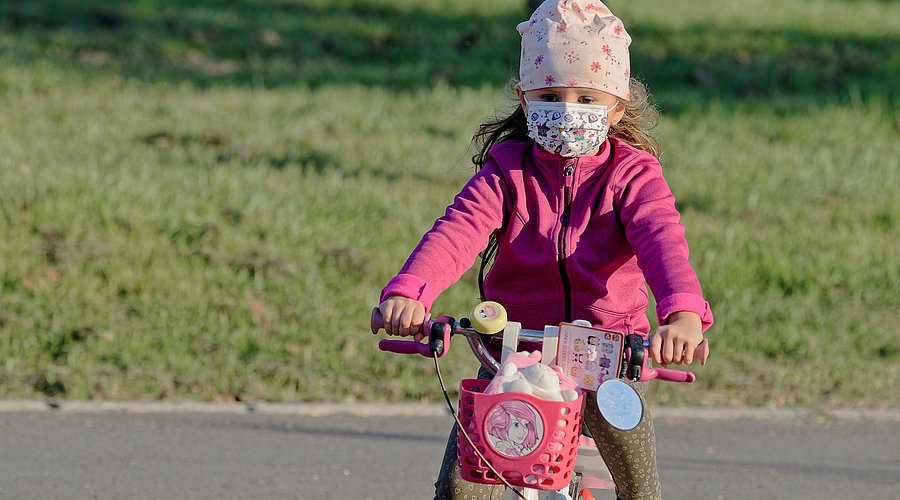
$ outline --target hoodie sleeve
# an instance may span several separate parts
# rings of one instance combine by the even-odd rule
[[[494,161],[489,161],[468,182],[456,196],[444,214],[423,237],[397,275],[389,281],[382,291],[380,301],[390,296],[398,295],[421,301],[429,312],[435,299],[446,289],[455,282],[471,267],[479,253],[486,247],[490,234],[501,226],[503,219],[505,196],[504,182],[499,168]]]
[[[688,311],[699,314],[704,332],[713,324],[713,316],[709,304],[703,297],[699,281],[689,262],[689,251],[685,236],[685,229],[680,220],[680,215],[675,206],[675,198],[663,176],[661,166],[655,158],[642,156],[635,162],[623,167],[616,182],[617,198],[620,219],[625,229],[626,237],[634,249],[638,263],[657,301],[657,316],[660,324],[665,324],[670,314],[680,311]]]

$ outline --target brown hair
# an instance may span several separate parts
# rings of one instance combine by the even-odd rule
[[[650,100],[649,92],[644,84],[635,78],[630,78],[629,85],[631,96],[629,101],[620,101],[625,108],[625,113],[619,122],[611,127],[608,135],[621,140],[658,158],[662,153],[658,140],[652,134],[653,129],[659,124],[659,113]],[[485,165],[491,147],[499,143],[511,140],[528,140],[526,118],[522,108],[519,104],[513,113],[505,118],[495,118],[482,123],[472,140],[477,152],[472,158],[476,172]],[[481,255],[481,263],[479,273],[479,288],[482,299],[486,301],[483,284],[485,271],[495,256],[499,245],[497,231],[490,236],[488,245]]]

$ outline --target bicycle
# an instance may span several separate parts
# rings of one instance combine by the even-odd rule
[[[597,406],[605,420],[618,429],[629,430],[637,426],[643,415],[643,403],[636,391],[622,380],[643,381],[657,379],[691,384],[696,378],[692,372],[662,368],[648,368],[646,350],[650,341],[635,334],[628,335],[591,327],[589,323],[576,321],[555,326],[545,326],[544,330],[521,329],[521,324],[507,320],[505,309],[495,302],[481,302],[473,310],[472,318],[463,317],[458,321],[448,315],[427,319],[419,330],[428,341],[381,339],[379,350],[401,354],[417,354],[433,359],[437,375],[447,404],[458,425],[457,436],[461,476],[468,481],[486,484],[505,484],[505,498],[572,500],[593,500],[590,489],[614,489],[615,485],[608,475],[601,477],[606,469],[592,439],[584,435],[581,423],[582,393],[574,402],[545,401],[530,395],[511,392],[500,394],[484,394],[487,380],[463,379],[460,385],[459,411],[454,410],[442,378],[438,360],[448,352],[451,338],[456,335],[464,336],[474,355],[490,373],[496,374],[506,356],[519,350],[521,341],[526,348],[540,346],[544,354],[540,362],[550,365],[557,362],[557,349],[561,338],[571,340],[566,333],[577,327],[605,336],[611,345],[620,341],[620,350],[610,349],[616,358],[617,364],[606,367],[608,375],[596,388]],[[508,454],[501,450],[485,430],[485,420],[506,401],[521,401],[532,413],[542,432],[524,453]],[[370,324],[373,335],[385,327],[379,309],[374,307]],[[570,343],[565,342],[564,355],[572,350]]]

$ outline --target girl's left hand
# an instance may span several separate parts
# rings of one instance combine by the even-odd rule
[[[671,314],[667,324],[659,327],[656,333],[651,339],[650,354],[654,362],[663,366],[670,364],[691,364],[696,358],[704,365],[709,354],[708,341],[703,337],[701,319],[697,313],[682,311]]]

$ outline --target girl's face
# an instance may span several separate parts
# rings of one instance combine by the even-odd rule
[[[624,103],[619,103],[619,98],[603,91],[591,88],[571,87],[550,87],[523,91],[516,85],[516,91],[523,110],[527,113],[527,101],[564,102],[575,104],[602,105],[606,106],[609,111],[608,118],[610,127],[618,123],[624,115],[625,111]],[[600,147],[589,154],[593,155],[599,153]]]
[[[520,446],[523,443],[528,434],[527,421],[518,419],[510,414],[511,420],[508,435],[510,442]]]

